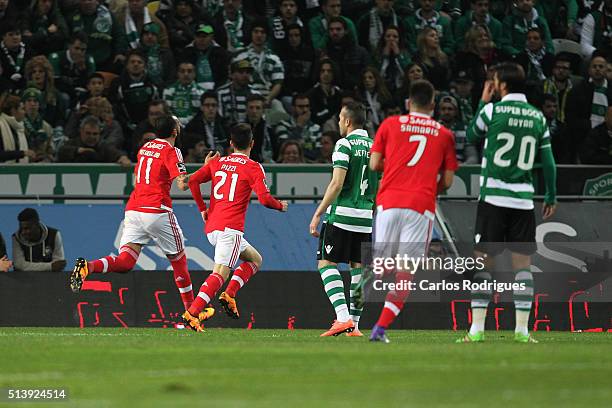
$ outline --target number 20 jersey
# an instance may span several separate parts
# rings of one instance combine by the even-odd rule
[[[172,211],[172,204],[170,193],[172,182],[178,175],[185,174],[186,170],[180,150],[163,139],[155,139],[143,145],[139,151],[134,172],[134,188],[126,207],[126,211],[132,210],[141,212],[158,213]]]
[[[451,131],[441,125],[429,116],[422,114],[414,113],[408,115],[394,116],[387,118],[378,129],[371,151],[380,153],[384,159],[384,167],[383,176],[376,200],[376,204],[384,209],[395,208],[407,208],[423,214],[427,211],[435,214],[435,202],[437,194],[438,175],[445,170],[455,171],[458,166],[456,158],[454,139]]]

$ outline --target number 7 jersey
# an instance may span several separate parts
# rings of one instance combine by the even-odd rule
[[[456,158],[454,138],[452,132],[427,115],[416,113],[406,115],[389,117],[382,123],[377,132],[371,151],[380,153],[384,159],[384,167],[383,176],[376,200],[377,205],[384,209],[395,208],[411,209],[422,214],[435,213],[435,202],[437,194],[437,186],[439,174],[444,170],[455,171],[458,166]]]

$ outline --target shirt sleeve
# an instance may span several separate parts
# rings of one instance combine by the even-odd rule
[[[493,103],[489,103],[485,104],[481,101],[477,115],[473,119],[466,133],[467,140],[471,143],[474,143],[486,135],[490,123],[491,123],[493,112]]]
[[[193,174],[189,178],[188,185],[192,195],[197,205],[200,212],[205,211],[207,207],[202,197],[200,189],[200,185],[211,180],[211,170],[210,166],[213,162],[211,161],[198,170]]]
[[[182,154],[179,148],[174,147],[166,153],[164,163],[169,172],[171,180],[172,179],[176,178],[178,175],[187,173],[186,168],[184,164]]]
[[[333,168],[340,168],[348,170],[350,160],[351,152],[351,146],[349,142],[346,138],[341,138],[336,142],[333,154],[332,155],[332,160]]]
[[[63,260],[65,260],[64,250],[63,245],[63,243],[60,231],[57,231],[55,239],[54,248],[52,256],[52,261]]]
[[[458,168],[458,164],[456,156],[455,141],[453,134],[450,130],[446,130],[447,141],[444,152],[444,157],[443,161],[442,170],[449,171],[456,171]]]
[[[280,210],[282,209],[282,204],[276,199],[271,195],[268,187],[266,183],[265,174],[263,167],[259,163],[255,163],[255,165],[251,168],[253,169],[250,173],[250,185],[253,190],[256,194],[260,203],[269,208]]]
[[[375,137],[374,142],[371,148],[371,152],[376,152],[381,153],[384,158],[385,153],[385,149],[387,134],[388,120],[384,120],[376,133]]]

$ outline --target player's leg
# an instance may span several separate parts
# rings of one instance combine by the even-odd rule
[[[350,302],[349,301],[351,319],[355,325],[354,330],[346,335],[353,337],[362,337],[363,335],[359,330],[358,326],[364,306],[363,287],[362,288],[363,278],[362,249],[364,245],[371,244],[372,238],[372,233],[361,233],[353,232],[351,240],[350,272],[351,278],[349,294]]]
[[[318,265],[318,269],[324,288],[326,294],[336,313],[336,319],[329,330],[321,334],[322,337],[335,336],[353,329],[354,324],[350,317],[348,306],[346,301],[344,283],[341,275],[338,269],[338,263],[344,262],[348,264],[350,254],[349,247],[350,232],[341,229],[329,224],[324,223],[321,229],[319,241],[319,248],[317,252]]]
[[[471,301],[472,323],[468,332],[463,338],[457,340],[457,342],[477,342],[484,341],[484,334],[487,311],[492,294],[492,290],[488,289],[471,290]],[[490,272],[494,267],[493,257],[483,252],[475,251],[473,257],[484,259],[485,268],[481,271],[476,271],[472,278],[473,282],[477,283],[492,282],[492,276]]]
[[[258,251],[253,247],[243,238],[241,244],[245,248],[241,248],[240,258],[243,262],[235,269],[232,277],[225,291],[220,294],[219,301],[222,305],[229,316],[236,319],[240,317],[235,298],[237,293],[257,272],[261,268],[262,262],[262,258]]]

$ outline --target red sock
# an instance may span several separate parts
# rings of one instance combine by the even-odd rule
[[[257,265],[251,262],[243,262],[235,271],[225,291],[230,297],[235,297],[238,290],[242,288],[248,281],[258,270]]]
[[[197,316],[212,299],[223,284],[225,279],[219,274],[213,271],[208,277],[201,287],[199,293],[192,303],[188,310],[192,316]]]
[[[384,306],[378,321],[376,324],[381,327],[386,328],[390,325],[401,312],[404,306],[404,303],[409,293],[408,289],[399,291],[395,290],[388,293],[386,297]],[[411,281],[413,277],[412,274],[404,272],[398,272],[395,279],[396,283],[403,281]]]
[[[119,256],[109,256],[96,260],[88,262],[88,268],[89,272],[96,273],[119,272],[126,272],[131,270],[135,265],[140,254],[129,246],[125,245],[120,248]]]
[[[187,264],[187,258],[183,250],[177,256],[172,259],[169,259],[174,272],[174,280],[180,294],[181,299],[184,305],[185,311],[189,308],[194,299],[194,297],[190,275]]]

